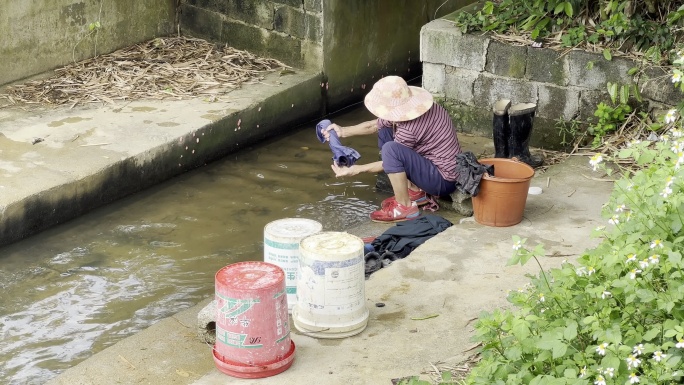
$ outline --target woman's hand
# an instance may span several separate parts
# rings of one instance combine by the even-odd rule
[[[338,137],[340,138],[344,137],[343,132],[343,127],[340,126],[334,123],[332,123],[326,128],[321,130],[321,131],[326,142],[329,141],[330,135],[330,131],[333,130],[336,132]]]
[[[345,167],[341,167],[334,163],[330,166],[335,173],[336,177],[340,177],[353,176],[358,174],[359,173],[356,167],[355,166]]]

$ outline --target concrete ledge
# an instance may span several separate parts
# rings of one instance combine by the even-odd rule
[[[83,214],[91,210],[221,157],[319,116],[321,103],[320,74],[298,72],[290,75],[271,74],[259,84],[250,84],[234,91],[218,102],[205,99],[123,102],[98,108],[11,108],[0,109],[0,245],[16,241]],[[39,137],[42,141],[32,144]]]

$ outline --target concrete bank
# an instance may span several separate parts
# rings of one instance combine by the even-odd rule
[[[298,70],[293,74],[283,75],[274,72],[257,84],[246,84],[217,100],[204,99],[120,102],[106,106],[48,107],[8,107],[0,109],[0,245],[11,243],[81,215],[91,210],[148,187],[269,137],[284,133],[297,125],[321,115],[321,100],[320,74]]]
[[[184,384],[207,385],[233,383],[256,384],[391,384],[390,380],[433,370],[431,363],[437,367],[458,363],[472,353],[473,322],[482,311],[507,306],[506,291],[521,288],[528,280],[524,274],[538,272],[536,265],[505,267],[512,250],[511,235],[527,237],[530,245],[541,242],[546,245],[548,256],[540,261],[545,268],[559,265],[563,259],[571,260],[598,241],[588,238],[592,228],[605,223],[600,214],[601,205],[607,201],[612,185],[609,181],[598,181],[588,167],[586,158],[576,157],[551,167],[543,174],[535,176],[531,185],[543,188],[542,195],[529,196],[523,221],[516,226],[505,228],[488,227],[477,224],[471,217],[460,221],[455,213],[443,210],[437,213],[454,222],[453,226],[418,248],[406,258],[376,272],[366,281],[365,292],[370,313],[368,326],[360,335],[338,340],[315,339],[301,334],[292,327],[292,339],[297,347],[295,360],[291,368],[277,376],[255,380],[236,380],[215,370],[210,347],[197,338],[196,315],[210,300],[159,322],[138,334],[123,340],[63,373],[48,384]],[[370,225],[350,231],[363,236],[384,229]],[[384,303],[385,307],[375,307],[378,302]],[[464,149],[471,149],[464,139]]]

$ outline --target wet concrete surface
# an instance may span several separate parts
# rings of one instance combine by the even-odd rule
[[[528,281],[524,274],[538,272],[534,265],[505,267],[511,252],[513,234],[528,238],[528,243],[544,242],[550,255],[540,261],[544,267],[559,265],[563,257],[571,260],[597,241],[588,238],[592,228],[604,223],[600,216],[601,205],[607,200],[612,184],[584,177],[590,173],[586,159],[572,158],[535,177],[531,185],[543,188],[542,195],[529,196],[523,221],[516,226],[504,228],[487,227],[448,211],[437,212],[453,222],[453,226],[418,248],[406,258],[376,272],[365,283],[365,294],[370,316],[367,329],[355,336],[334,341],[315,339],[292,330],[292,339],[297,346],[295,362],[285,373],[265,379],[239,381],[243,383],[276,384],[324,383],[329,384],[389,384],[391,379],[417,374],[439,365],[459,362],[472,353],[472,323],[481,311],[506,306],[506,291],[518,289]],[[128,104],[129,115],[150,114],[149,107],[160,111],[147,119],[137,116],[134,121],[151,120],[145,132],[112,128],[121,115],[112,107],[109,124],[104,124],[107,114],[63,111],[62,115],[9,113],[1,110],[0,172],[3,178],[0,184],[0,228],[7,239],[47,228],[68,218],[65,212],[51,221],[42,220],[66,198],[72,199],[85,191],[103,191],[103,178],[111,182],[126,177],[125,173],[103,175],[102,171],[122,163],[128,168],[148,172],[126,180],[132,187],[118,192],[127,194],[161,180],[149,173],[157,169],[168,177],[201,165],[211,156],[221,152],[215,143],[207,147],[192,148],[192,143],[212,143],[201,138],[216,129],[224,134],[259,125],[255,117],[264,95],[256,93],[241,104],[219,108],[195,102],[162,107],[165,103],[142,102]],[[198,338],[195,324],[197,313],[211,298],[207,298],[196,306],[164,319],[135,335],[124,339],[64,372],[48,384],[223,384],[237,381],[215,370],[210,347]],[[73,217],[116,198],[106,194],[98,199],[89,199],[86,206],[66,205]],[[378,235],[390,225],[369,224],[347,230],[359,236]],[[306,82],[318,85],[315,75],[303,75],[291,84],[291,90]],[[32,199],[41,199],[41,211],[25,211]],[[26,218],[34,220],[17,229],[11,226]],[[206,151],[203,157],[192,158],[192,150]],[[239,112],[250,109],[249,118],[242,119]],[[463,149],[472,151],[467,140],[463,136]],[[488,145],[488,140],[473,138],[474,142]],[[186,164],[179,160],[187,157],[194,159]],[[214,282],[209,279],[204,284],[212,288]],[[41,152],[31,150],[40,144]],[[154,163],[158,168],[143,168]],[[35,138],[45,139],[33,145]],[[257,140],[261,132],[250,138]]]
[[[432,365],[445,367],[461,362],[473,353],[473,322],[481,312],[509,306],[505,299],[507,291],[522,288],[528,281],[524,274],[538,274],[537,265],[505,266],[512,252],[512,235],[528,238],[529,246],[540,242],[547,245],[547,257],[539,260],[544,268],[558,266],[564,258],[571,261],[598,241],[589,237],[592,229],[605,223],[600,214],[601,205],[607,201],[613,183],[593,180],[585,158],[571,158],[561,164],[552,166],[543,174],[536,175],[531,184],[542,188],[542,194],[528,197],[523,222],[513,227],[491,227],[480,225],[472,218],[461,218],[453,212],[444,211],[439,213],[455,224],[419,247],[407,257],[373,274],[365,283],[365,295],[370,314],[367,328],[358,335],[338,340],[322,340],[303,335],[293,328],[291,337],[297,346],[295,362],[287,371],[270,378],[238,381],[247,384],[291,384],[314,383],[339,384],[389,384],[392,379],[433,371]],[[211,348],[197,337],[193,316],[212,299],[208,299],[174,318],[163,320],[142,332],[124,340],[63,373],[49,384],[152,384],[156,383],[208,385],[231,383],[236,380],[218,371],[213,364]],[[349,231],[362,236],[382,231],[388,227],[369,223]],[[385,307],[375,307],[378,302],[384,303]]]

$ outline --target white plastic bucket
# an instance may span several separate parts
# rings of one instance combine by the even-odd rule
[[[282,268],[285,273],[286,282],[286,289],[288,305],[288,312],[291,313],[293,307],[296,302],[296,282],[299,266],[299,242],[305,237],[320,232],[323,226],[318,222],[313,220],[301,218],[286,218],[274,221],[267,224],[264,229],[264,261],[274,264]]]
[[[294,325],[299,331],[313,337],[322,338],[342,338],[361,333],[367,325],[369,313],[365,301],[364,243],[359,237],[343,232],[322,232],[302,239],[300,243],[299,272],[297,283],[297,301],[292,312]]]

